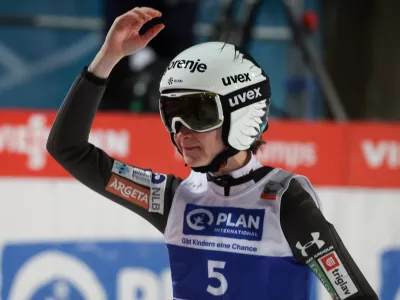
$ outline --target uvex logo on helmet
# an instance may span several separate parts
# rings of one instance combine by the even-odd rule
[[[263,96],[262,95],[260,91],[260,87],[259,87],[248,91],[246,91],[233,97],[229,98],[229,101],[230,107],[233,107],[240,104],[240,103],[244,103],[248,100],[254,100],[259,98]]]
[[[200,59],[197,59],[197,61],[187,60],[180,60],[172,61],[167,68],[167,70],[176,69],[174,68],[183,69],[189,69],[191,73],[198,72],[202,73],[206,71],[207,69],[207,65],[203,63],[200,63]]]
[[[239,82],[241,83],[251,81],[250,76],[249,78],[249,73],[245,73],[237,75],[231,76],[230,76],[222,78],[222,82],[224,86],[228,86],[232,84],[235,84]]]

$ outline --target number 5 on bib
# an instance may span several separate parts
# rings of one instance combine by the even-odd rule
[[[219,287],[214,287],[210,285],[207,286],[207,292],[215,296],[220,296],[224,294],[227,291],[228,287],[228,283],[226,279],[223,274],[217,271],[214,270],[217,269],[224,269],[226,262],[209,260],[208,263],[208,278],[213,278],[217,279],[220,283]]]

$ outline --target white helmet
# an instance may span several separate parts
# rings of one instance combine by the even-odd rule
[[[210,165],[192,169],[202,172],[216,172],[222,164],[226,164],[227,159],[241,150],[247,150],[268,127],[268,117],[271,92],[268,77],[255,60],[233,45],[221,42],[206,42],[188,48],[175,57],[166,69],[160,83],[160,111],[163,121],[171,135],[172,141],[175,145],[173,137],[178,122],[196,131],[204,132],[222,126],[222,138],[228,149],[217,156]],[[191,118],[188,110],[194,113],[200,109],[202,113],[197,113],[197,119]],[[176,113],[176,104],[183,105],[181,113]],[[166,108],[170,103],[175,106],[171,109]]]

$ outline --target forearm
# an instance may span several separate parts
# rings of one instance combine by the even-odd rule
[[[63,159],[62,156],[66,155],[67,150],[88,146],[89,133],[100,102],[106,86],[106,80],[98,78],[92,74],[88,73],[86,67],[77,78],[73,84],[60,108],[52,126],[47,143],[47,149],[51,155],[58,159]]]
[[[162,197],[157,203],[162,209],[156,212],[149,212],[151,197],[152,182],[146,187],[142,181],[137,182],[133,180],[133,170],[135,169],[143,175],[145,171],[134,166],[124,165],[132,171],[122,177],[115,163],[122,165],[101,149],[96,147],[88,142],[89,134],[93,121],[105,87],[105,82],[84,71],[75,81],[59,111],[50,132],[47,144],[48,151],[62,167],[83,184],[103,196],[129,209],[145,219],[162,232],[165,228],[173,197],[174,191],[182,180],[165,174],[165,181],[156,187],[162,190]],[[144,198],[137,198],[138,193],[120,192],[121,185],[133,191],[138,190]]]
[[[101,49],[97,54],[96,56],[88,68],[88,71],[98,77],[103,79],[107,79],[109,76],[112,70],[121,58],[120,57],[116,57],[105,55],[103,49]]]
[[[330,293],[342,299],[374,300],[378,299],[376,294],[356,264],[340,238],[333,225],[328,222],[309,194],[305,191],[297,181],[293,179],[288,189],[282,198],[281,209],[281,224],[282,230],[293,253],[298,260],[309,265]]]

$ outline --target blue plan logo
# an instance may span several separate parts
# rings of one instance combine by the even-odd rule
[[[184,214],[184,218],[183,233],[189,235],[215,236],[219,236],[238,239],[253,240],[261,241],[263,232],[264,218],[265,213],[264,209],[248,209],[229,207],[212,207],[200,206],[192,204],[187,204]]]
[[[214,219],[213,215],[209,210],[200,208],[201,209],[195,209],[188,213],[186,217],[188,226],[192,229],[198,231],[204,230],[207,227],[212,225],[214,221]]]

